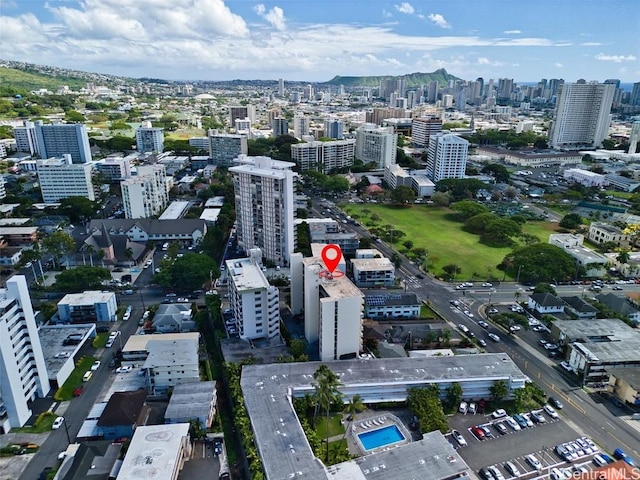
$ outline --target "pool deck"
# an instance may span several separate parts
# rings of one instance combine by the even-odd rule
[[[354,420],[348,435],[351,441],[350,444],[355,446],[359,455],[366,455],[389,450],[406,444],[411,442],[412,436],[400,419],[394,415],[389,413],[381,413],[375,416],[371,416],[360,419]],[[405,439],[395,443],[368,450],[364,447],[358,436],[360,434],[375,431],[392,425],[397,427]]]

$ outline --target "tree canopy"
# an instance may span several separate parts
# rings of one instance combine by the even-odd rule
[[[472,200],[462,200],[457,202],[451,206],[451,209],[455,211],[461,215],[465,219],[467,219],[488,212],[487,208],[483,205],[479,203]]]
[[[93,217],[99,209],[99,204],[84,197],[68,197],[61,200],[58,209],[61,214],[67,216],[71,222],[78,223]]]
[[[111,279],[111,274],[108,269],[101,267],[85,266],[81,265],[74,268],[65,270],[57,275],[54,287],[60,291],[71,292],[79,292],[90,289],[101,289],[103,281]]]
[[[436,385],[435,384],[430,387],[424,388],[413,387],[408,390],[407,397],[407,404],[414,414],[418,417],[418,421],[421,431],[425,433],[438,430],[445,434],[449,429],[448,420],[443,410],[441,401],[440,401]]]
[[[571,278],[575,275],[576,267],[574,259],[566,252],[562,249],[554,245],[541,243],[534,244],[522,247],[506,255],[499,267],[515,277],[520,269],[520,279],[529,282],[538,282],[559,281]]]
[[[480,189],[486,188],[486,185],[482,181],[475,179],[445,179],[439,181],[436,186],[436,191],[441,192],[448,192],[451,194],[452,200],[456,201],[473,198]]]
[[[400,185],[391,191],[391,198],[394,203],[398,205],[405,205],[413,202],[416,197],[415,193],[411,187],[404,185]]]
[[[578,227],[582,224],[582,218],[579,214],[575,213],[569,213],[564,216],[559,223],[559,226],[569,229],[574,229]]]
[[[490,174],[494,177],[497,182],[505,183],[509,181],[510,175],[507,169],[504,165],[498,164],[487,164],[482,168],[482,172]]]

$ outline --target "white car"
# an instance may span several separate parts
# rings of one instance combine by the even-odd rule
[[[534,454],[529,454],[525,456],[526,461],[534,468],[537,470],[542,470],[542,465],[541,463]]]
[[[468,413],[473,414],[475,414],[477,410],[477,406],[476,403],[472,402],[469,404]]]
[[[493,284],[488,282],[486,282],[482,284],[482,287],[488,288],[493,287]]]
[[[511,417],[507,417],[505,420],[506,423],[515,431],[520,431],[521,429],[520,425]]]
[[[91,369],[92,371],[96,371],[100,367],[101,363],[100,361],[96,361],[92,364]]]
[[[499,409],[493,412],[492,411],[491,417],[495,419],[500,418],[507,416],[507,414],[505,410],[503,409]]]
[[[452,433],[452,435],[457,442],[460,446],[467,446],[467,443],[465,439],[459,431],[455,430],[453,430]]]
[[[116,373],[127,373],[131,372],[133,367],[129,365],[125,366],[118,367],[116,370]]]
[[[52,428],[54,430],[59,429],[62,425],[64,421],[64,417],[60,416],[53,421]]]
[[[493,476],[495,480],[504,480],[504,476],[503,475],[497,467],[493,466],[489,466],[488,469],[490,471]]]
[[[489,333],[488,336],[491,340],[497,343],[500,342],[500,338],[497,334],[491,333]]]
[[[509,461],[504,464],[505,471],[506,470],[512,475],[515,477],[520,477],[521,473],[514,463],[510,461]]]
[[[468,409],[468,405],[466,401],[465,403],[464,401],[460,403],[458,411],[459,413],[466,414]]]

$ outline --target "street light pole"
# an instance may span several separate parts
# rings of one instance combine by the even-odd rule
[[[70,435],[69,433],[66,418],[63,422],[65,429],[66,434],[69,446],[71,443]]]
[[[519,283],[519,281],[521,270],[523,267],[521,264],[518,270],[517,276],[516,283]]]

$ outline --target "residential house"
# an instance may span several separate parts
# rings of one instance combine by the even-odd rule
[[[136,428],[147,423],[151,410],[146,404],[146,390],[135,390],[133,391],[117,392],[113,393],[97,423],[103,434],[104,440],[112,440],[126,437],[131,438]]]
[[[541,315],[559,313],[564,313],[565,303],[557,297],[547,292],[543,293],[530,295],[528,299],[528,308],[536,312]]]
[[[181,384],[175,386],[165,413],[165,423],[169,424],[180,423],[187,423],[193,420],[198,420],[204,428],[210,428],[216,413],[217,399],[216,381]]]
[[[628,367],[624,368],[611,368],[607,369],[607,372],[610,376],[608,384],[613,385],[614,394],[623,402],[636,406],[640,406],[640,367]]]
[[[65,452],[65,457],[54,478],[57,480],[85,480],[89,478],[93,480],[108,480],[111,476],[112,471],[119,462],[121,451],[124,444],[110,441],[94,441],[89,443],[75,443],[68,446]]]
[[[161,304],[158,308],[153,319],[153,327],[156,333],[181,333],[197,331],[197,325],[193,317],[190,303],[176,303],[174,304]]]
[[[596,300],[604,305],[614,312],[622,315],[637,325],[640,321],[640,311],[632,304],[629,301],[626,297],[622,297],[611,293],[602,294],[596,295]]]
[[[565,302],[567,311],[576,316],[580,319],[596,318],[598,311],[595,307],[588,302],[582,298],[578,296],[572,296],[570,297],[562,297],[561,300]]]

